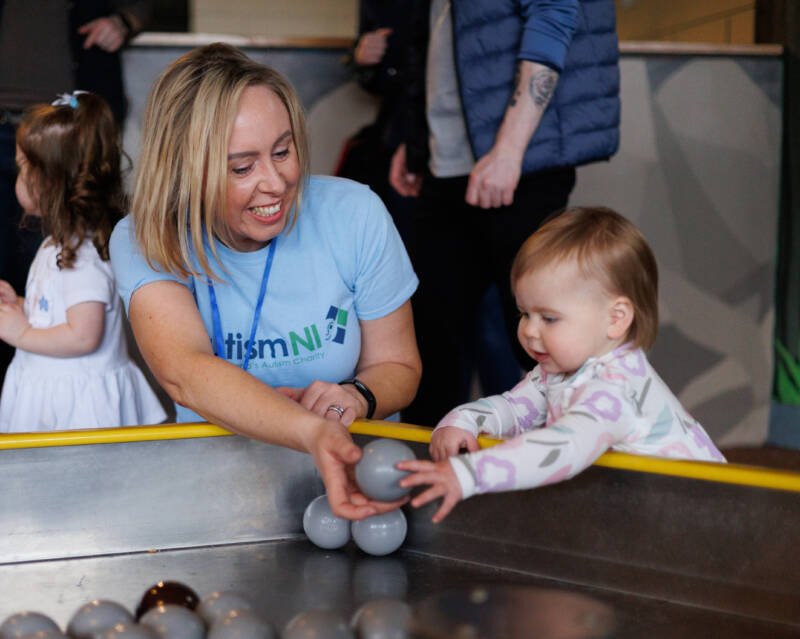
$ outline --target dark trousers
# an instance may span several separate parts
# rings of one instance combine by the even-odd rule
[[[575,182],[575,168],[564,168],[522,176],[511,206],[486,210],[468,205],[464,200],[468,177],[438,179],[426,175],[418,202],[414,221],[415,239],[412,260],[421,284],[412,299],[415,327],[423,368],[421,384],[415,400],[403,413],[403,421],[432,427],[450,410],[465,401],[463,380],[465,371],[471,367],[474,335],[472,329],[481,300],[492,283],[496,285],[503,309],[506,330],[518,362],[524,370],[530,370],[535,364],[519,345],[516,335],[518,312],[509,279],[511,264],[522,243],[534,232],[548,215],[564,208]]]

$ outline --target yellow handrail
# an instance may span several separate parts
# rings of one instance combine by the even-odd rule
[[[595,461],[596,466],[764,488],[800,492],[800,473],[743,465],[668,459],[615,452],[607,452]],[[0,435],[0,450],[27,448],[115,443],[226,436],[234,433],[207,423],[187,423],[117,428],[6,434]],[[350,433],[425,443],[430,441],[432,429],[426,427],[379,420],[358,420],[350,426]],[[478,437],[479,444],[483,449],[500,443],[498,439]]]

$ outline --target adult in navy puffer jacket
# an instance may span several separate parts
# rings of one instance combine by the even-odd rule
[[[405,421],[432,425],[451,408],[465,401],[460,369],[467,366],[469,330],[483,294],[493,282],[500,290],[507,330],[522,370],[534,367],[516,340],[517,311],[509,281],[510,265],[520,245],[548,215],[565,207],[575,180],[575,166],[608,158],[618,149],[619,103],[618,44],[613,0],[410,0],[415,38],[407,54],[405,107],[407,114],[406,138],[393,157],[389,182],[403,195],[418,195],[413,260],[421,285],[412,301],[423,370],[421,386],[414,403],[403,413]]]

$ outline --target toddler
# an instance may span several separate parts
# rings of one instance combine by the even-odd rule
[[[16,160],[19,170],[15,193],[26,215],[41,217],[45,237],[29,270],[25,298],[19,297],[8,283],[0,280],[0,338],[17,349],[7,371],[0,399],[0,433],[118,426],[161,422],[167,416],[144,376],[128,356],[123,330],[121,304],[109,262],[108,241],[115,223],[122,215],[123,198],[118,133],[110,108],[100,96],[78,91],[50,104],[34,107],[25,117],[16,134]]]
[[[513,390],[457,407],[441,420],[432,434],[430,450],[433,461],[409,461],[398,464],[398,468],[415,472],[402,480],[402,486],[431,485],[411,502],[417,507],[443,496],[433,521],[441,521],[459,500],[480,493],[530,488],[569,479],[592,464],[607,449],[654,456],[711,461],[725,461],[700,424],[691,417],[652,368],[643,352],[654,343],[657,330],[657,268],[654,255],[636,226],[617,213],[605,208],[572,208],[545,224],[523,244],[512,265],[511,280],[520,313],[518,338],[525,351],[539,363]],[[513,439],[479,452],[477,434]]]

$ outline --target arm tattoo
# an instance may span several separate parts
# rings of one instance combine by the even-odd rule
[[[543,109],[546,107],[555,89],[558,80],[559,74],[551,69],[547,68],[536,71],[531,78],[529,86],[529,93],[535,105]]]

